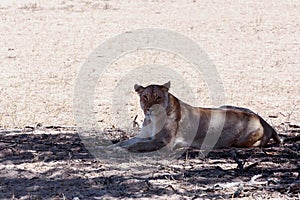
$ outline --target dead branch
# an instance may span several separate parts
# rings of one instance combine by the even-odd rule
[[[136,115],[133,121],[133,128],[138,127],[139,127],[139,123],[136,121],[138,116],[139,115]]]
[[[247,182],[242,181],[227,183],[218,183],[213,186],[213,189],[218,189],[218,188],[222,189],[226,189],[236,187],[250,186],[263,185],[269,183],[266,181],[262,181],[260,182],[255,180],[261,177],[263,176],[261,175],[256,175],[254,176]]]
[[[261,175],[255,175],[255,177],[254,175],[246,185],[251,185],[249,186],[255,185],[259,185],[266,184],[269,182],[265,181],[259,182],[255,180],[261,177],[263,176]]]
[[[238,166],[237,167],[240,174],[242,174],[244,171],[244,166],[245,162],[244,161],[240,161],[237,156],[236,150],[235,148],[232,152],[232,155],[234,160],[237,164]]]

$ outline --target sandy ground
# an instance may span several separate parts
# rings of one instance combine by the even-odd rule
[[[1,130],[30,126],[34,127],[38,124],[45,126],[49,125],[72,126],[77,125],[74,115],[73,101],[74,97],[74,88],[78,80],[78,74],[90,55],[99,45],[120,34],[142,28],[157,28],[170,30],[190,38],[202,48],[213,62],[220,76],[225,95],[224,104],[238,105],[250,108],[257,112],[276,128],[278,132],[284,134],[292,132],[292,126],[300,124],[300,1],[294,1],[214,1],[159,1],[93,1],[89,0],[73,1],[56,0],[52,1],[10,1],[0,0],[0,124]],[[172,82],[171,92],[191,104],[204,107],[213,106],[204,77],[193,71],[190,64],[179,55],[156,49],[150,50],[136,50],[123,55],[114,60],[97,83],[94,94],[93,104],[93,112],[97,119],[97,125],[102,128],[111,127],[122,127],[120,123],[131,124],[134,117],[138,114],[140,122],[142,117],[136,95],[133,90],[134,78],[126,83],[125,95],[114,101],[117,85],[127,80],[126,76],[133,73],[134,69],[147,66],[169,67],[177,72],[189,86],[189,90],[184,90],[183,84],[167,74],[161,75],[159,71],[147,69],[145,74],[135,75],[143,78],[141,84]],[[26,170],[18,164],[9,166],[1,159],[1,169],[8,170],[12,177],[16,177],[19,170]],[[53,193],[53,197],[67,195],[68,199],[74,198],[68,192],[69,186],[59,193],[55,188],[56,182],[53,182]],[[18,198],[24,197],[32,191],[38,191],[38,188],[28,188],[22,192],[23,185],[18,190]],[[294,163],[289,164],[293,178],[298,168]],[[2,152],[1,156],[14,155],[18,150],[14,152]],[[287,156],[299,155],[297,147],[291,147],[296,154],[291,153]],[[44,162],[43,158],[34,159],[34,165]],[[28,177],[24,178],[34,185],[35,177]],[[10,183],[7,176],[3,173],[2,181]],[[109,174],[107,179],[91,179],[95,181],[110,181]],[[247,180],[257,173],[257,169],[249,174]],[[191,101],[187,94],[193,94],[196,100]],[[175,191],[167,184],[163,191],[168,190]],[[2,150],[6,148],[6,143],[1,140]],[[13,197],[14,193],[6,193],[6,198]],[[76,160],[74,166],[70,164],[68,170],[77,167]],[[6,190],[19,182],[18,178]],[[41,178],[42,168],[36,177]],[[96,163],[90,170],[102,164]],[[23,163],[33,162],[25,159]],[[110,166],[104,166],[106,172]],[[45,194],[38,193],[40,198]],[[156,190],[154,194],[162,194]],[[272,193],[271,197],[279,197]],[[60,164],[55,163],[55,168]],[[287,183],[290,188],[292,183]],[[252,196],[245,193],[246,197]],[[96,184],[90,183],[91,187]],[[138,179],[133,180],[139,183]],[[121,197],[117,195],[111,197]]]
[[[58,1],[1,1],[0,6],[1,23],[0,70],[1,78],[0,125],[4,127],[22,127],[39,123],[50,125],[56,124],[63,125],[74,125],[73,104],[74,87],[79,70],[92,52],[103,42],[126,31],[144,28],[160,28],[174,31],[194,40],[208,55],[213,61],[221,77],[227,100],[223,103],[248,107],[259,113],[266,118],[270,115],[279,117],[275,119],[266,119],[275,125],[288,121],[299,125],[300,79],[300,72],[299,1],[280,2],[274,3],[267,1],[250,2],[246,1],[231,2],[211,1],[189,1],[185,3],[174,1],[170,2],[166,1],[72,1],[68,2]],[[188,66],[185,62],[177,57],[153,51],[136,51],[128,55],[122,56],[114,62],[108,72],[114,79],[108,76],[100,80],[108,87],[98,84],[95,94],[95,111],[102,127],[113,125],[112,115],[110,102],[112,98],[109,94],[115,90],[114,86],[125,74],[115,73],[114,69],[121,71],[146,65],[161,65],[168,67],[178,68]],[[195,94],[197,102],[188,102],[198,106],[211,106],[203,78],[183,77],[192,83],[191,89]],[[140,110],[131,84],[127,86],[134,105],[128,109],[134,111],[128,114],[132,118]],[[151,83],[163,83],[157,74],[153,74]],[[176,93],[179,83],[174,82],[171,87],[172,91]],[[142,84],[148,84],[150,80],[145,80]],[[184,100],[184,95],[178,97]],[[121,102],[126,106],[126,102]]]

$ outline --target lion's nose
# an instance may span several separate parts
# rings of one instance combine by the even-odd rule
[[[151,114],[153,110],[154,109],[148,108],[146,109],[147,113],[151,115]]]
[[[154,109],[155,108],[151,107],[147,109],[148,112],[152,112]]]

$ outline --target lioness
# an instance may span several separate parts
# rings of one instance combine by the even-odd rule
[[[179,147],[187,147],[189,146],[201,148],[219,148],[235,146],[238,147],[262,147],[266,145],[272,137],[276,143],[282,143],[276,132],[266,121],[249,109],[230,106],[223,106],[219,108],[209,108],[193,107],[181,101],[170,93],[168,91],[170,87],[170,82],[163,85],[150,85],[146,87],[137,84],[133,87],[140,97],[140,104],[145,116],[142,129],[138,135],[131,139],[120,142],[117,145],[134,152],[147,152],[154,151],[166,146],[170,150]]]

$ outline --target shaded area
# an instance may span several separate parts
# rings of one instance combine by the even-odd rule
[[[80,199],[123,198],[182,198],[196,199],[207,198],[223,198],[242,197],[265,198],[298,198],[300,191],[299,171],[300,171],[299,157],[300,141],[291,141],[281,146],[272,146],[262,149],[248,149],[234,148],[211,151],[206,158],[199,157],[202,151],[195,149],[189,149],[180,159],[169,161],[155,161],[146,157],[143,161],[133,159],[123,163],[111,163],[107,160],[96,160],[84,147],[76,130],[67,128],[51,127],[43,130],[19,131],[12,131],[0,132],[0,199],[20,199],[24,198],[39,199],[72,199],[76,197]],[[111,138],[114,134],[110,131],[107,136]]]
[[[54,133],[43,131],[37,131],[33,132],[27,131],[15,131],[11,133],[4,134],[0,134],[0,155],[1,163],[5,163],[7,162],[17,164],[26,162],[30,162],[41,161],[48,162],[56,160],[84,159],[92,158],[92,156],[85,148],[80,139],[78,135],[75,131],[70,132],[70,130],[63,132],[63,130],[59,130],[59,132]],[[46,130],[52,129],[51,127]]]

